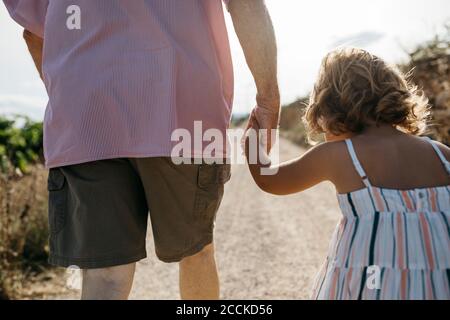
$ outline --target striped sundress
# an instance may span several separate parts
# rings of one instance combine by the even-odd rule
[[[343,216],[335,231],[331,242],[327,259],[317,277],[313,290],[313,299],[338,300],[354,300],[358,299],[371,300],[401,300],[450,299],[450,186],[405,190],[386,189],[372,186],[357,157],[351,140],[347,140],[346,144],[355,167],[366,187],[361,190],[337,196]],[[427,139],[434,148],[450,176],[450,164],[434,142]]]

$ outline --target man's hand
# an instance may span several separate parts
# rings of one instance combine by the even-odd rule
[[[247,63],[251,71],[255,81],[257,89],[257,93],[256,102],[258,106],[252,111],[252,116],[258,123],[260,129],[268,130],[268,134],[266,144],[268,153],[272,147],[271,130],[278,128],[280,105],[280,97],[277,78],[277,49],[275,36],[273,26],[265,4],[264,0],[231,0],[229,4],[229,10],[233,21],[234,27],[244,52]],[[247,129],[252,127],[250,118]]]
[[[24,30],[23,34],[23,38],[24,38],[28,47],[28,49],[31,55],[41,78],[42,80],[43,78],[42,67],[43,45],[43,39],[27,30]]]
[[[268,154],[276,141],[275,140],[276,136],[273,135],[278,128],[279,122],[279,108],[275,111],[269,108],[265,108],[258,106],[252,111],[250,116],[246,130],[247,131],[251,128],[258,130],[263,130],[260,132],[261,138],[261,142],[265,149]]]

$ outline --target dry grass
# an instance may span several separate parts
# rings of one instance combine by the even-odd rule
[[[302,120],[303,113],[305,108],[305,103],[307,102],[307,98],[303,98],[283,107],[280,118],[280,135],[288,139],[296,144],[304,147],[308,146],[306,130]]]
[[[47,211],[46,170],[40,165],[34,167],[26,176],[8,175],[0,175],[0,299],[13,299],[19,297],[23,289],[26,279],[45,270],[47,266],[46,262],[48,254],[47,240],[48,236]]]
[[[424,92],[430,100],[430,104],[432,108],[432,124],[430,127],[430,134],[433,138],[450,146],[450,25],[447,25],[447,32],[440,36],[438,36],[418,48],[410,54],[411,62],[401,68],[407,72],[411,70],[411,78]]]

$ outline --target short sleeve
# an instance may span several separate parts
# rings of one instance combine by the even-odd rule
[[[35,34],[41,37],[44,37],[44,31],[45,21],[49,0],[3,0],[4,3],[11,17],[19,24],[26,29]]]

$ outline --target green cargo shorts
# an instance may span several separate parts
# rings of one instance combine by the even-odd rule
[[[150,216],[157,257],[164,262],[177,262],[186,257],[196,254],[213,241],[213,232],[216,214],[222,199],[225,184],[230,178],[230,166],[225,164],[185,164],[175,165],[170,158],[143,158],[141,159],[112,159],[51,169],[48,177],[49,203],[50,249],[49,263],[63,267],[76,266],[82,269],[104,268],[136,262],[146,257],[147,216]]]

